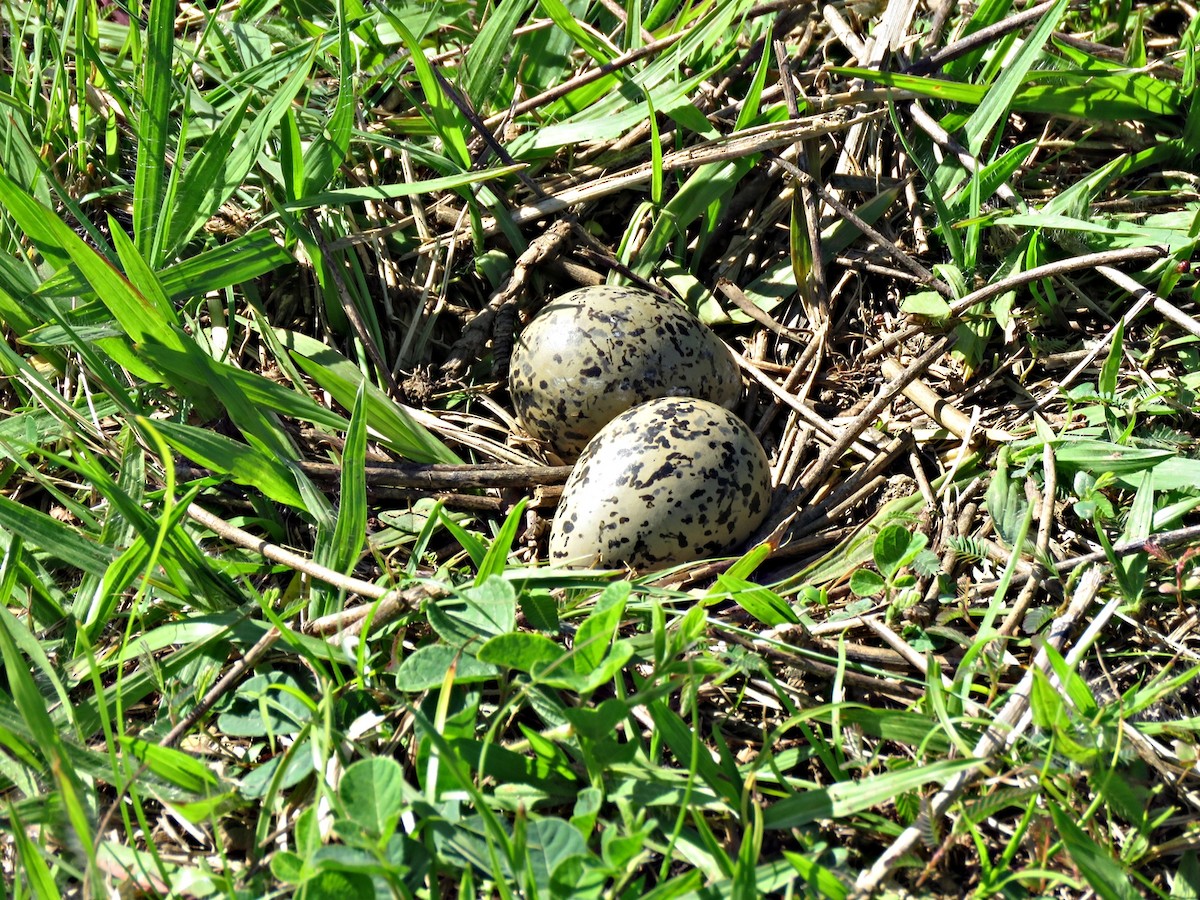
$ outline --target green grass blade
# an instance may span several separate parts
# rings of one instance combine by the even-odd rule
[[[459,110],[444,92],[430,63],[426,58],[420,43],[411,31],[398,18],[392,17],[392,23],[405,45],[423,92],[428,108],[428,121],[442,142],[444,149],[461,168],[468,169],[471,165],[471,158],[467,143],[467,137],[470,131]]]
[[[554,22],[557,27],[567,34],[578,47],[583,50],[597,62],[602,65],[611,61],[618,53],[617,49],[600,39],[595,31],[583,27],[575,16],[561,0],[538,0],[538,4],[546,15]]]
[[[423,180],[326,191],[309,195],[295,201],[285,204],[284,208],[289,210],[341,205],[372,200],[388,200],[447,190],[457,189],[507,176],[523,169],[524,165],[512,165],[460,173]]]
[[[25,827],[16,810],[10,803],[8,807],[8,814],[11,825],[10,833],[15,843],[18,873],[23,875],[33,897],[54,900],[62,896],[51,874],[44,855],[28,836]]]
[[[513,32],[532,4],[534,0],[503,0],[491,8],[477,35],[471,43],[463,62],[465,77],[462,87],[467,98],[478,112],[485,113],[492,108],[493,102],[502,91],[511,91],[509,76],[499,77],[506,67],[505,61],[512,51]]]
[[[1133,900],[1142,895],[1135,887],[1124,869],[1117,860],[1114,851],[1105,849],[1098,844],[1081,828],[1073,814],[1069,814],[1057,803],[1050,803],[1050,810],[1056,829],[1072,859],[1098,896],[1107,900]]]
[[[140,102],[135,126],[137,135],[137,160],[134,179],[133,214],[136,247],[145,259],[156,260],[164,236],[162,232],[166,161],[169,137],[175,39],[174,19],[178,5],[172,0],[150,0],[141,73]]]
[[[1000,136],[996,126],[1007,115],[1013,98],[1029,71],[1042,55],[1042,49],[1066,8],[1067,0],[1060,0],[1057,4],[1045,13],[1039,23],[1023,43],[1021,49],[1011,60],[1007,61],[998,79],[989,87],[982,101],[964,126],[967,150],[976,155],[983,155],[983,143],[991,136]]]
[[[889,801],[905,791],[913,790],[931,782],[944,782],[958,772],[977,764],[973,758],[943,761],[862,778],[857,781],[836,783],[827,788],[800,792],[779,801],[766,809],[764,818],[766,829],[776,829],[800,827],[819,819],[840,819]]]
[[[366,393],[367,424],[392,450],[416,462],[461,464],[462,460],[437,438],[416,421],[412,411],[392,401],[379,389],[368,383]],[[344,407],[352,408],[359,384],[365,381],[362,371],[340,354],[317,341],[296,333],[277,333],[299,366]]]
[[[508,515],[479,566],[475,584],[480,585],[493,575],[500,576],[506,568],[508,556],[517,533],[521,526],[527,500],[523,497]]]
[[[332,539],[321,545],[318,554],[318,561],[336,571],[350,574],[357,563],[362,552],[367,530],[367,490],[365,473],[366,453],[366,381],[360,383],[356,394],[342,452],[342,463],[338,510]],[[322,587],[321,591],[328,599],[336,595],[335,589]],[[334,610],[330,607],[313,614],[323,615]]]
[[[306,507],[298,491],[290,469],[279,461],[250,446],[233,440],[210,430],[174,422],[139,419],[141,428],[158,432],[166,442],[198,465],[229,476],[241,484],[259,489],[268,497],[276,502],[302,509]]]
[[[243,131],[242,124],[249,98],[243,98],[213,137],[204,143],[188,166],[180,180],[177,205],[173,213],[164,255],[169,258],[175,256],[191,238],[217,211],[241,185],[263,151],[269,136],[274,132],[305,83],[319,47],[315,45]]]
[[[349,148],[355,113],[357,84],[352,67],[353,57],[344,4],[338,4],[338,90],[333,111],[327,123],[304,152],[302,169],[303,185],[301,196],[307,196],[312,192],[325,189],[344,160]]]
[[[100,545],[83,537],[75,530],[45,514],[0,495],[0,527],[20,536],[28,544],[81,571],[102,575],[118,554],[115,550]]]

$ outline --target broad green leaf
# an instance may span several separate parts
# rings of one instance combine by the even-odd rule
[[[497,576],[492,576],[482,584],[465,588],[442,597],[430,599],[423,608],[431,626],[446,643],[454,647],[476,650],[481,642],[493,636],[510,633],[515,630],[517,599],[515,590],[509,582]]]
[[[219,727],[225,734],[248,737],[261,737],[298,734],[314,716],[314,711],[306,700],[313,690],[310,681],[302,682],[286,672],[273,671],[266,674],[256,675],[238,687],[235,695],[226,702],[226,708],[218,718]]]
[[[457,684],[466,684],[494,680],[499,672],[496,666],[483,662],[454,648],[443,645],[433,645],[420,648],[403,659],[396,671],[396,688],[405,692],[418,692],[440,688],[445,681],[447,673],[453,666],[454,672],[453,682]]]
[[[392,834],[405,807],[405,785],[403,773],[399,764],[389,756],[373,756],[356,761],[346,769],[338,786],[338,795],[349,817],[376,841]]]
[[[554,665],[553,676],[571,674],[572,668],[566,659],[567,651],[556,642],[541,634],[518,632],[496,635],[488,640],[480,648],[477,655],[481,662],[492,663],[532,674]]]
[[[950,315],[951,309],[950,304],[937,291],[922,291],[906,296],[900,307],[905,314],[916,315],[935,320],[945,319]]]
[[[622,581],[611,584],[603,591],[594,608],[577,630],[573,644],[575,673],[587,675],[600,666],[618,630],[630,592],[629,582]]]
[[[886,587],[885,579],[879,573],[866,569],[858,569],[851,575],[850,584],[851,591],[857,596],[864,597],[874,596],[883,592]]]

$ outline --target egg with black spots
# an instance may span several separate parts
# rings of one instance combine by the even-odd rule
[[[529,434],[548,443],[560,455],[572,459],[607,422],[637,404],[660,397],[692,396],[732,409],[741,395],[741,379],[736,360],[719,337],[678,302],[637,288],[601,285],[573,289],[545,306],[518,337],[512,353],[509,380],[510,393],[519,422]]]
[[[548,555],[552,564],[583,568],[628,568],[649,571],[726,554],[748,539],[765,520],[772,502],[769,459],[757,438],[744,422],[716,403],[696,398],[661,398],[638,405],[611,420],[587,444],[566,483],[551,530]]]

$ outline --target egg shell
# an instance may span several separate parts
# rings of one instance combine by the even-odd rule
[[[635,405],[658,397],[694,396],[732,408],[741,394],[741,379],[735,359],[720,338],[679,303],[636,288],[600,285],[573,290],[547,304],[517,338],[511,358],[510,392],[517,417],[528,433],[547,442],[564,457],[573,458],[606,423]]]
[[[645,571],[726,554],[752,535],[767,517],[771,501],[769,459],[755,435],[738,417],[713,402],[691,398],[661,398],[636,406],[612,420],[588,443],[564,487],[549,541],[550,562],[564,566],[609,568],[626,566]]]

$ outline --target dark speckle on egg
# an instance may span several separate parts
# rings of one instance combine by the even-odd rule
[[[550,536],[550,562],[570,566],[609,568],[627,566],[646,571],[726,554],[748,538],[764,521],[770,505],[770,475],[768,458],[755,436],[741,420],[717,404],[701,399],[670,397],[646,402],[614,418],[587,444],[566,484]]]
[[[546,441],[565,457],[575,456],[606,422],[637,404],[660,397],[699,397],[731,409],[740,397],[741,377],[732,354],[718,337],[679,303],[636,288],[601,285],[576,289],[549,303],[518,337],[512,356],[509,383],[514,408],[523,427],[533,436]],[[672,439],[669,431],[659,437],[663,442]]]

